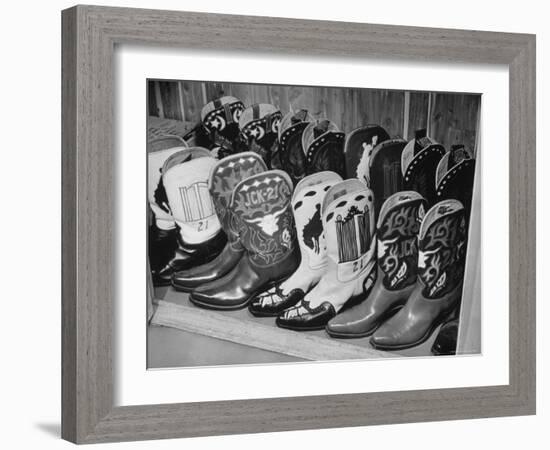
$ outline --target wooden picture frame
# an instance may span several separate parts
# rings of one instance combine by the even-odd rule
[[[62,122],[62,204],[63,208],[62,283],[62,438],[78,443],[85,443],[280,431],[289,430],[535,414],[535,136],[535,35],[381,25],[87,6],[76,6],[62,12]],[[329,57],[380,57],[411,60],[504,64],[509,68],[510,104],[510,174],[509,385],[495,386],[247,400],[114,407],[112,358],[114,297],[113,224],[114,193],[113,170],[113,53],[116,44],[143,44],[200,49],[220,49],[291,54],[304,53]]]

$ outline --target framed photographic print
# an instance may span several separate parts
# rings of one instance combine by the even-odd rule
[[[535,37],[530,35],[83,6],[63,11],[63,438],[80,443],[213,435],[528,414],[535,412]]]

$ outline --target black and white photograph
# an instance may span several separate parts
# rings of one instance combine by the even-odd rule
[[[479,193],[474,187],[478,149],[481,95],[473,93],[427,92],[335,87],[268,85],[224,82],[150,79],[147,86],[148,268],[150,299],[147,359],[149,368],[157,368],[372,358],[480,354],[480,294],[474,285],[480,269],[479,248],[468,248],[470,234],[479,234]]]

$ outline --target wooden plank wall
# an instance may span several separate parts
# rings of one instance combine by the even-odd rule
[[[306,108],[316,117],[325,117],[331,119],[346,133],[362,125],[372,123],[382,125],[392,137],[402,137],[408,140],[412,138],[416,129],[427,127],[430,136],[448,148],[453,144],[460,143],[475,151],[476,138],[481,100],[481,96],[477,94],[465,94],[412,92],[372,89],[313,87],[186,81],[150,81],[148,89],[149,115],[163,118],[195,122],[199,122],[201,108],[205,103],[223,95],[231,95],[241,99],[246,106],[256,103],[271,103],[280,109],[284,114],[290,110]]]

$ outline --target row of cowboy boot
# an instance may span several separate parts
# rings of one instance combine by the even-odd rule
[[[418,257],[417,238],[422,220],[426,210],[426,201],[421,195],[413,191],[404,191],[393,195],[383,204],[377,225],[377,277],[373,288],[369,295],[364,301],[340,314],[327,325],[327,331],[330,336],[341,338],[356,338],[370,336],[378,327],[382,323],[406,303],[414,287],[416,281]]]
[[[188,270],[175,273],[172,277],[172,285],[179,291],[190,292],[199,286],[213,281],[220,278],[230,272],[243,256],[245,249],[239,240],[238,229],[232,229],[232,212],[230,208],[231,196],[237,184],[243,180],[259,173],[265,172],[267,168],[264,162],[256,153],[247,152],[236,155],[232,155],[218,161],[211,170],[209,177],[209,191],[222,228],[227,237],[227,243],[221,253],[209,263],[197,266]]]
[[[434,331],[461,302],[466,251],[466,240],[467,228],[463,204],[456,200],[445,200],[433,206],[427,213],[420,228],[418,239],[418,272],[417,281],[413,291],[403,308],[375,331],[370,341],[375,348],[386,350],[399,350],[419,345],[428,339]]]
[[[302,300],[307,292],[318,283],[325,271],[327,264],[327,245],[322,222],[321,211],[322,203],[327,191],[335,184],[341,182],[342,178],[334,172],[324,171],[304,178],[297,184],[292,199],[292,207],[297,234],[297,238],[301,254],[301,262],[298,268],[290,278],[266,291],[253,299],[249,306],[249,310],[253,315],[261,317],[275,316]]]
[[[277,326],[300,331],[323,329],[329,320],[335,316],[346,303],[365,296],[370,290],[374,281],[375,246],[374,241],[374,200],[372,192],[365,184],[357,179],[349,179],[333,185],[326,193],[321,206],[322,225],[326,240],[326,266],[318,283],[295,305],[280,313],[276,320]]]
[[[173,274],[172,283],[176,289],[190,292],[190,301],[203,308],[226,310],[244,308],[253,296],[286,278],[295,271],[299,263],[294,223],[290,204],[292,189],[291,181],[285,172],[278,170],[267,170],[263,159],[253,151],[231,156],[219,161],[210,172],[209,189],[223,228],[228,237],[228,244],[219,257],[208,264]]]
[[[148,153],[149,168],[148,187],[149,204],[154,216],[154,222],[149,231],[149,254],[154,286],[170,285],[172,273],[210,260],[216,256],[224,246],[226,239],[214,210],[207,188],[208,175],[215,160],[207,149],[196,147],[189,148],[177,147]]]
[[[325,119],[315,119],[305,108],[295,112],[290,112],[283,117],[279,130],[279,167],[288,173],[294,185],[308,175],[323,171],[332,171],[344,178],[345,173],[344,152],[344,140],[345,136],[332,121]]]
[[[433,331],[458,307],[461,297],[466,248],[466,224],[464,207],[458,200],[445,200],[435,205],[425,213],[426,200],[415,191],[404,191],[391,197],[383,206],[378,224],[378,243],[377,278],[374,288],[363,302],[343,312],[328,323],[326,330],[334,338],[357,338],[371,336],[371,344],[378,349],[397,350],[416,346],[428,339]]]

